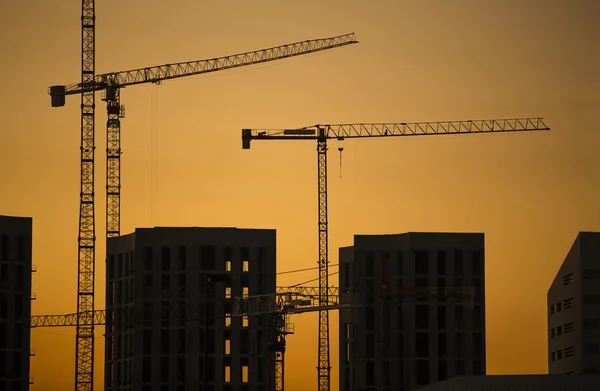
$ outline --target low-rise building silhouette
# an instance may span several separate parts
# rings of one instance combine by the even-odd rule
[[[594,232],[580,232],[577,237],[547,292],[548,333],[548,366],[550,374],[600,374],[600,233]]]
[[[378,390],[410,391],[414,388],[459,375],[486,374],[484,268],[484,235],[480,233],[411,233],[389,235],[355,235],[353,246],[340,249],[339,257],[340,263],[339,283],[341,291],[347,290],[357,295],[360,307],[340,310],[339,333],[340,357],[340,391],[353,391],[374,387]]]
[[[221,228],[180,228],[158,227],[146,229],[136,229],[134,233],[108,240],[107,272],[105,381],[107,390],[157,391],[212,390],[234,390],[247,391],[268,389],[268,322],[260,317],[232,317],[233,299],[240,296],[274,293],[276,288],[276,230]]]
[[[30,318],[32,293],[31,288],[32,254],[32,219],[28,217],[22,217],[0,216],[0,390],[16,390],[25,391],[29,389],[30,340],[29,328],[22,322]]]

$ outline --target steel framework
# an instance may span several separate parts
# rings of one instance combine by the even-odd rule
[[[269,391],[284,391],[284,363],[286,336],[293,333],[293,328],[289,321],[289,315],[293,314],[318,311],[319,313],[351,307],[353,302],[350,293],[344,292],[340,293],[339,288],[328,288],[327,295],[328,301],[322,301],[321,287],[290,287],[286,288],[277,288],[277,293],[236,298],[234,301],[233,316],[253,316],[260,315],[267,316],[270,325],[269,334],[270,364]]]
[[[95,96],[94,91],[86,91],[81,93],[81,149],[80,164],[81,168],[80,187],[80,206],[78,248],[78,278],[76,346],[75,361],[75,391],[91,391],[93,386],[94,334],[94,319],[92,315],[94,308],[95,243],[95,217],[94,188],[95,140],[94,134]],[[82,0],[82,61],[81,84],[86,85],[95,80],[95,5],[94,0]]]
[[[242,149],[249,149],[251,140],[317,140],[318,170],[318,214],[319,256],[318,260],[319,272],[319,290],[320,300],[325,304],[328,300],[328,249],[327,190],[327,139],[343,140],[348,138],[384,137],[422,135],[437,135],[527,131],[549,130],[541,118],[516,118],[512,119],[479,120],[401,123],[368,123],[354,124],[316,125],[308,127],[291,129],[242,129]],[[318,374],[318,391],[330,391],[329,323],[327,313],[319,313],[319,346],[317,370]]]

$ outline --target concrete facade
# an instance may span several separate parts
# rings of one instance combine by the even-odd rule
[[[580,232],[555,277],[547,293],[548,333],[548,369],[550,374],[600,374],[600,233],[592,232]]]
[[[105,381],[107,390],[162,391],[205,390],[237,390],[242,391],[268,389],[268,322],[260,317],[231,317],[234,297],[272,293],[276,290],[276,230],[221,228],[158,228],[136,229],[134,233],[109,240],[107,263],[107,311],[105,371]]]
[[[360,308],[340,310],[339,331],[340,357],[340,391],[351,391],[367,389],[405,391],[458,375],[480,375],[486,372],[485,322],[484,235],[479,233],[411,233],[389,235],[354,235],[354,246],[341,248],[339,253],[340,267],[339,280],[340,290],[348,290],[357,295]],[[449,296],[452,291],[469,295],[459,297]]]
[[[18,217],[0,216],[0,390],[25,391],[29,389],[30,339],[29,327],[23,327],[23,321],[27,321],[31,314],[31,282],[32,260],[32,219],[27,217]]]

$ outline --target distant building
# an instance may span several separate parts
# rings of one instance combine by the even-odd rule
[[[32,219],[28,217],[18,217],[0,216],[0,390],[25,391],[29,389],[30,337],[29,328],[23,326],[23,321],[27,321],[31,314],[31,282],[32,260]]]
[[[107,390],[132,391],[235,390],[246,391],[263,390],[268,388],[268,322],[259,317],[232,317],[233,298],[241,296],[274,293],[276,288],[276,230],[222,228],[158,228],[136,229],[134,233],[108,240],[107,274],[105,382]]]
[[[354,235],[354,246],[341,248],[339,253],[340,267],[339,280],[340,290],[348,290],[357,295],[360,308],[340,310],[339,333],[340,357],[340,391],[351,391],[367,389],[405,391],[459,375],[486,374],[484,268],[484,233],[410,233],[390,235]]]
[[[553,281],[547,293],[548,327],[548,366],[550,374],[580,374],[591,373],[600,374],[600,233],[594,232],[580,232]]]
[[[486,376],[463,376],[454,378],[417,389],[416,391],[483,391],[487,390],[500,391],[591,391],[600,390],[600,375],[488,375]]]

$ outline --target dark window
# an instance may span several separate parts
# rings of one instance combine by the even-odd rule
[[[374,308],[370,306],[365,308],[366,314],[365,313],[366,320],[365,318],[366,324],[366,329],[369,330],[373,330],[374,326]]]
[[[429,279],[426,277],[419,277],[415,278],[415,286],[418,288],[425,288],[429,287]]]
[[[474,360],[473,363],[473,375],[484,375],[483,370],[482,360]]]
[[[23,305],[24,295],[20,293],[16,293],[18,294],[15,294],[15,298],[14,305],[15,305],[14,310],[15,316],[18,320],[19,319],[23,316],[22,311],[23,313]],[[27,299],[29,300],[29,296]]]
[[[162,274],[161,279],[161,286],[163,290],[169,290],[170,288],[170,275],[168,274]]]
[[[169,271],[170,269],[170,249],[168,246],[164,246],[161,248],[162,256],[161,262],[162,266],[162,271]]]
[[[425,305],[416,305],[415,308],[415,325],[417,329],[428,329],[429,325],[429,307]]]
[[[429,361],[427,360],[417,360],[417,366],[416,370],[417,374],[416,379],[417,385],[425,385],[429,383]]]
[[[177,360],[177,379],[179,382],[183,382],[185,379],[185,359],[181,357],[180,356]]]
[[[110,255],[109,257],[108,268],[108,278],[110,279],[114,278],[115,273],[114,272],[114,266],[115,262],[114,255]]]
[[[344,285],[343,283],[344,288],[349,288],[350,284],[350,264],[342,264],[341,266],[343,270],[344,280]]]
[[[473,356],[479,358],[483,356],[483,338],[481,333],[473,333],[472,337],[473,341]]]
[[[152,248],[150,247],[144,247],[144,265],[147,270],[152,270],[153,263],[153,259]]]
[[[583,300],[584,304],[587,304],[596,305],[600,304],[600,295],[594,294],[585,294]],[[565,299],[565,303],[564,307],[567,308],[572,308],[567,306],[567,302]]]
[[[201,270],[214,270],[216,265],[216,250],[214,246],[200,246],[200,262]]]
[[[153,282],[153,278],[152,274],[145,274],[144,277],[144,288],[152,288]]]
[[[160,364],[160,381],[163,382],[167,382],[169,379],[169,359],[166,357],[162,357],[159,362]]]
[[[266,259],[266,255],[267,251],[266,247],[259,247],[257,250],[257,254],[258,272],[263,272],[265,268]]]
[[[152,331],[150,330],[144,330],[143,333],[143,353],[145,354],[149,354],[151,353],[152,341]]]
[[[168,354],[169,352],[169,330],[167,329],[162,329],[161,332],[161,353],[164,354]]]
[[[398,328],[402,328],[403,326],[403,318],[404,320],[403,313],[403,306],[401,305],[400,304],[397,308],[397,324]]]
[[[373,277],[374,275],[374,253],[372,252],[366,252],[365,257],[365,277]]]
[[[465,337],[464,333],[457,333],[456,336],[456,356],[461,357],[465,356]]]
[[[456,375],[462,376],[465,375],[465,361],[463,360],[457,360],[456,363]]]
[[[441,360],[439,361],[438,362],[438,379],[436,380],[440,381],[445,380],[447,377],[447,363],[445,360]]]
[[[460,329],[464,328],[464,309],[462,305],[456,305],[455,308],[455,328]]]
[[[143,309],[143,321],[146,323],[148,323],[152,321],[152,303],[150,302],[144,302]]]
[[[582,273],[583,280],[584,279],[600,279],[600,270],[594,269],[584,269]]]
[[[445,333],[439,333],[438,336],[438,356],[441,357],[445,357],[447,353],[447,337]]]
[[[403,335],[402,333],[398,333],[397,336],[397,347],[398,357],[401,358],[405,355],[404,354],[403,347],[404,347],[403,340]]]
[[[584,319],[583,322],[583,327],[586,329],[597,329],[599,324],[598,320],[596,319]]]
[[[151,380],[151,372],[152,374],[151,365],[151,358],[149,357],[144,357],[142,363],[142,380],[145,382],[150,382]]]
[[[374,362],[367,362],[366,365],[366,385],[370,386],[374,386],[375,384],[375,367]]]
[[[17,238],[17,261],[24,261],[25,257],[26,250],[25,247],[26,244],[25,237],[21,235],[20,234]]]
[[[177,333],[177,350],[179,354],[185,354],[186,350],[186,337],[185,330],[181,329],[179,329]]]
[[[375,353],[375,347],[374,349],[375,344],[374,339],[374,335],[370,333],[366,335],[366,357],[369,358],[373,358]]]
[[[239,350],[241,354],[248,354],[249,348],[249,331],[247,330],[241,330],[239,336]]]
[[[444,306],[438,306],[438,315],[437,313],[438,319],[438,328],[441,329],[445,329],[447,324],[446,319],[447,314],[446,313],[446,307]]]
[[[462,274],[463,272],[463,254],[462,250],[455,250],[454,253],[454,273],[458,275]]]
[[[415,345],[416,353],[418,357],[428,357],[429,355],[429,335],[428,333],[418,332],[416,335]]]
[[[417,250],[419,251],[415,251],[415,273],[418,274],[428,274],[429,270],[428,263],[429,261],[428,256],[428,252],[423,250]]]
[[[472,274],[475,275],[480,275],[482,272],[482,261],[481,252],[477,250],[472,252]]]
[[[240,261],[242,262],[246,261],[247,263],[250,259],[250,251],[249,247],[241,247],[240,252]]]
[[[1,248],[2,260],[8,260],[10,252],[9,249],[9,239],[8,235],[2,235],[2,239],[1,242],[2,246]]]
[[[398,251],[397,256],[397,273],[398,277],[401,277],[403,273],[403,255],[402,251]]]
[[[21,353],[19,352],[14,352],[14,368],[15,376],[17,377],[21,377],[23,372],[22,367],[22,360]],[[19,391],[21,390],[20,384],[19,387],[14,389]]]
[[[584,349],[583,349],[585,354],[598,354],[600,351],[598,344],[595,344],[587,343],[585,344],[584,345]]]
[[[475,306],[473,309],[472,315],[473,327],[476,330],[481,329],[483,323],[481,306]]]
[[[178,251],[178,269],[181,271],[185,271],[186,269],[187,249],[185,246],[179,246]]]
[[[439,250],[437,253],[437,274],[440,275],[444,275],[446,272],[446,252],[443,250]]]

